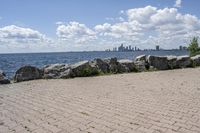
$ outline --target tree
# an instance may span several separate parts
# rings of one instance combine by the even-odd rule
[[[200,49],[198,43],[198,37],[193,37],[193,38],[190,43],[188,48],[190,53],[190,56],[195,56],[199,54],[200,54]]]

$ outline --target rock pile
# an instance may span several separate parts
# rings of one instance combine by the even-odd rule
[[[184,68],[196,66],[200,66],[200,55],[194,57],[184,56],[162,56],[142,55],[135,58],[137,59],[134,60],[126,60],[128,59],[121,60],[117,60],[117,58],[103,59],[95,59],[91,61],[82,61],[75,64],[67,65],[69,64],[53,64],[45,66],[44,67],[40,69],[32,66],[24,66],[17,70],[14,76],[14,82],[18,82],[37,79],[56,79],[65,78],[84,77],[93,76],[101,74],[112,73],[120,73],[137,72],[141,72],[146,71],[150,69],[157,70],[167,70],[180,68]],[[0,82],[3,82],[5,76],[2,71],[1,73],[0,71]]]

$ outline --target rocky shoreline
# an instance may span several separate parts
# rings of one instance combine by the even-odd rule
[[[183,56],[162,56],[142,55],[135,58],[137,59],[134,60],[126,60],[128,59],[121,60],[117,60],[117,58],[103,59],[95,59],[91,61],[82,61],[75,64],[55,64],[47,65],[42,68],[38,68],[33,66],[24,66],[18,69],[15,74],[11,82],[6,76],[4,72],[0,70],[0,84],[8,84],[12,82],[19,82],[38,79],[63,79],[79,77],[85,77],[101,75],[106,74],[129,73],[130,72],[141,72],[153,70],[167,70],[192,67],[200,66],[200,55],[194,56],[195,57]]]

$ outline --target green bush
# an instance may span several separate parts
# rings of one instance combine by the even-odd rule
[[[95,76],[100,74],[99,70],[94,68],[84,68],[86,69],[82,69],[80,72],[81,77]]]
[[[199,54],[200,54],[200,49],[198,43],[198,38],[196,37],[194,37],[191,41],[188,48],[190,53],[190,56],[195,56]]]

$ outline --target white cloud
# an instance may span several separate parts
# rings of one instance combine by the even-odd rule
[[[9,25],[11,26],[7,26],[0,28],[0,39],[3,41],[13,41],[11,40],[18,41],[34,41],[32,42],[39,41],[45,41],[49,40],[44,36],[46,35],[42,34],[39,32],[35,30],[28,28],[24,28],[13,25]]]
[[[129,9],[127,12],[129,22],[130,21],[138,21],[138,22],[143,24],[145,23],[149,23],[150,17],[157,12],[157,8],[155,7],[149,6],[145,6],[147,7],[141,8]]]
[[[26,52],[39,51],[44,50],[41,48],[48,48],[50,44],[52,44],[53,40],[46,37],[46,36],[38,31],[28,28],[19,27],[14,25],[9,25],[11,26],[7,26],[0,28],[0,52],[13,52],[11,51],[18,52]]]
[[[189,14],[182,14],[175,8],[171,8],[157,9],[156,7],[148,6],[147,7],[130,9],[126,11],[127,19],[122,22],[112,24],[106,23],[102,25],[98,25],[94,28],[100,37],[102,36],[107,37],[112,37],[113,43],[117,42],[122,40],[128,43],[132,43],[134,45],[139,45],[143,48],[154,47],[158,42],[161,47],[168,48],[176,48],[180,45],[184,45],[187,40],[191,39],[192,36],[200,36],[200,20],[196,16]],[[151,38],[148,37],[151,36]]]
[[[107,23],[102,24],[104,25],[97,25],[93,28],[98,32],[102,32],[105,31],[110,30],[111,26],[111,24]]]
[[[151,22],[155,25],[163,25],[167,24],[172,23],[176,24],[177,22],[177,18],[176,20],[177,13],[178,15],[177,9],[173,8],[166,8],[158,10],[157,10],[155,14],[151,15],[150,18]]]
[[[64,22],[60,21],[59,21],[55,23],[57,24],[55,25],[61,25],[66,24]]]
[[[85,43],[92,40],[96,39],[96,33],[85,25],[83,24],[81,24],[77,22],[69,22],[68,24],[64,25],[60,25],[57,27],[57,31],[56,33],[59,39],[73,41],[77,43]]]
[[[179,8],[181,7],[182,0],[176,0],[174,6],[174,7]]]
[[[122,22],[125,20],[124,18],[120,16],[120,17],[113,18],[111,17],[106,17],[107,22],[108,21],[115,22],[117,21]]]

